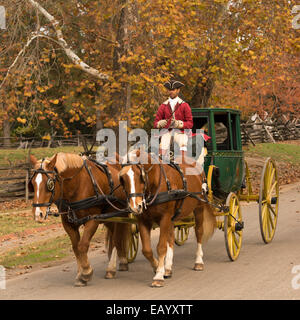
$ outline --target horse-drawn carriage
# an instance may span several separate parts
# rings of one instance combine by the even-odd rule
[[[259,215],[260,229],[263,241],[267,243],[271,242],[274,236],[278,217],[279,191],[278,177],[276,165],[273,159],[269,158],[265,161],[261,176],[260,189],[258,193],[254,193],[251,182],[251,174],[242,149],[242,145],[240,127],[240,111],[231,109],[201,108],[192,110],[194,122],[193,133],[198,129],[202,129],[212,138],[205,143],[208,152],[205,158],[204,169],[206,176],[208,188],[207,200],[215,207],[215,213],[219,218],[217,221],[217,227],[224,232],[226,249],[229,258],[233,261],[237,259],[241,250],[243,234],[244,223],[242,218],[241,201],[251,202],[252,201],[258,202],[259,208]],[[178,246],[183,245],[188,238],[190,228],[194,226],[194,221],[193,216],[174,223],[175,231],[175,242]],[[131,245],[128,252],[128,258],[131,263],[134,259],[137,253],[139,237],[137,228],[134,221],[130,220],[131,224],[133,222]],[[117,218],[114,221],[122,221]],[[198,155],[194,154],[197,159]]]
[[[242,149],[240,129],[240,112],[232,109],[193,109],[194,126],[193,131],[197,129],[204,129],[211,138],[206,144],[208,153],[205,158],[204,169],[208,188],[207,192],[201,189],[205,176],[191,178],[198,181],[187,182],[191,186],[201,186],[188,191],[186,185],[186,179],[180,167],[159,164],[156,168],[149,163],[148,167],[128,163],[130,168],[123,170],[127,176],[130,172],[132,183],[134,169],[140,176],[140,180],[126,189],[125,184],[121,183],[127,195],[121,199],[115,198],[115,192],[120,195],[121,189],[116,181],[122,178],[116,166],[111,168],[115,173],[109,172],[106,166],[89,160],[72,159],[73,166],[64,178],[66,163],[62,160],[58,167],[55,159],[49,160],[45,166],[42,162],[35,162],[35,168],[34,175],[41,174],[47,183],[48,198],[40,200],[33,205],[40,210],[35,213],[41,215],[41,207],[49,207],[54,200],[62,213],[64,225],[70,232],[74,225],[78,225],[93,221],[131,225],[130,240],[127,252],[128,263],[134,261],[138,250],[140,221],[130,205],[130,201],[140,198],[141,208],[151,213],[152,209],[161,205],[168,209],[168,203],[179,203],[178,207],[173,206],[174,216],[171,212],[172,227],[175,231],[175,243],[180,246],[187,240],[190,228],[194,226],[198,244],[194,270],[202,270],[202,255],[200,230],[202,221],[199,205],[211,211],[216,218],[216,226],[224,232],[226,249],[230,260],[236,260],[240,253],[244,226],[241,209],[240,201],[257,201],[259,205],[259,217],[261,233],[265,243],[270,242],[274,236],[278,215],[279,191],[277,171],[274,161],[270,158],[266,160],[262,174],[259,194],[253,193],[250,174]],[[90,184],[88,193],[86,184],[83,184],[86,197],[78,201],[72,202],[63,199],[64,192],[63,188],[69,184],[75,185],[78,195],[82,187],[78,178],[84,173]],[[84,249],[84,260],[79,262],[82,253],[78,253],[79,268],[85,268],[84,272],[79,273],[78,278],[81,284],[85,284],[90,277],[92,271],[87,261],[86,255],[89,241],[96,229],[96,225],[91,225],[86,235],[87,242],[83,245]],[[153,174],[160,177],[157,181],[154,193],[146,195],[146,188],[149,184],[149,178],[151,169]],[[171,190],[169,181],[174,177],[167,177],[166,170],[173,176],[178,175],[180,190]],[[77,215],[76,211],[87,211],[97,206],[102,209],[98,215],[96,210],[90,211],[90,215]],[[148,258],[155,270],[161,268],[150,252]],[[169,244],[174,242],[174,233],[169,230],[167,225],[165,230],[168,234]],[[191,201],[190,207],[195,215],[181,214],[181,208],[186,213],[189,207],[188,201]],[[163,278],[161,273],[154,282],[154,286],[160,286]],[[143,252],[146,257],[145,238],[150,238],[144,233]],[[77,234],[72,243],[74,249],[78,244]],[[41,176],[39,181],[35,180],[35,187],[38,188],[43,178]],[[163,179],[166,186],[163,193],[160,189]],[[139,191],[132,191],[135,187],[140,185],[144,187]],[[103,213],[108,207],[117,209],[117,213],[112,209],[107,213]],[[149,228],[156,228],[159,223],[153,223]],[[105,185],[101,184],[104,180],[109,182]],[[119,208],[127,202],[127,207]],[[102,177],[98,179],[98,171]],[[177,215],[183,219],[175,219]],[[173,252],[166,255],[173,256]],[[47,209],[47,214],[52,213]]]

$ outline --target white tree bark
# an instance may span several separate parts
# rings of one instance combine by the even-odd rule
[[[56,32],[57,38],[59,44],[64,50],[66,54],[71,60],[72,62],[85,72],[86,72],[95,77],[99,79],[104,80],[108,79],[107,75],[98,71],[98,70],[91,67],[84,62],[76,54],[69,46],[65,40],[58,21],[47,11],[37,2],[33,0],[28,0],[34,8],[35,8],[43,15],[47,18],[52,25]]]

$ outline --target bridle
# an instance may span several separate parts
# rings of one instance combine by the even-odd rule
[[[153,198],[152,199],[151,194],[149,191],[149,179],[148,175],[149,173],[152,169],[154,165],[150,166],[150,168],[146,170],[143,164],[137,164],[129,163],[127,164],[122,164],[123,168],[125,166],[131,166],[135,165],[140,171],[140,176],[142,183],[143,181],[144,187],[143,192],[139,192],[129,193],[128,194],[124,187],[124,190],[126,194],[128,203],[129,203],[130,199],[134,197],[140,197],[142,198],[143,208],[146,210],[148,206],[149,206],[155,201],[160,190],[162,174],[162,170],[163,170],[161,163],[159,163],[160,171],[159,183],[159,187],[157,189]]]
[[[36,208],[37,207],[47,207],[47,209],[45,218],[45,220],[50,212],[50,208],[54,201],[55,187],[56,181],[59,181],[59,176],[56,168],[53,169],[55,170],[45,170],[43,167],[43,163],[45,159],[42,159],[42,161],[39,169],[33,170],[33,173],[29,180],[28,187],[29,185],[29,191],[33,192],[33,188],[32,179],[38,174],[46,175],[48,179],[46,184],[47,188],[48,191],[51,192],[51,196],[49,202],[41,203],[33,203],[32,206]],[[49,174],[53,174],[54,176],[55,177],[50,177]]]
[[[41,164],[39,169],[37,169],[33,170],[33,173],[29,180],[28,187],[29,185],[29,191],[33,192],[33,188],[32,179],[33,179],[35,175],[39,174],[46,175],[48,179],[46,185],[48,191],[51,192],[51,196],[49,200],[49,202],[41,203],[33,203],[32,206],[36,208],[37,207],[47,207],[46,214],[44,219],[46,220],[49,214],[51,214],[51,205],[55,202],[54,198],[55,194],[55,186],[57,181],[60,182],[61,192],[60,198],[62,198],[63,194],[63,184],[65,180],[70,180],[74,178],[81,170],[85,165],[85,160],[83,164],[79,169],[73,176],[65,178],[61,177],[58,172],[56,167],[54,167],[54,170],[45,170],[43,167],[43,163],[45,159],[42,159]],[[53,174],[55,176],[53,177],[49,176],[49,174]],[[59,213],[61,210],[61,208],[59,208]]]

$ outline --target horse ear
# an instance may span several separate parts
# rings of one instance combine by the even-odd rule
[[[35,165],[38,161],[36,157],[32,155],[30,155],[30,161],[32,165]]]
[[[55,157],[54,155],[47,166],[49,170],[53,170],[56,164],[57,158],[57,154],[55,154]]]

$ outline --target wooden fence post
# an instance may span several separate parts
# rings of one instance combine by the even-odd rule
[[[29,192],[28,188],[29,180],[29,168],[26,172],[25,187],[25,195],[26,203],[28,203],[29,197]]]

